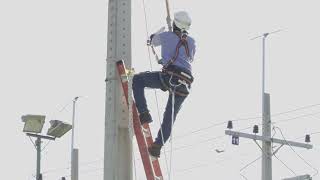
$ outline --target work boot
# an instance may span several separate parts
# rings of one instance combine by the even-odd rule
[[[152,122],[152,118],[149,112],[147,111],[142,113],[139,115],[139,116],[141,124],[142,125],[145,123],[151,123]]]
[[[160,156],[160,154],[162,146],[158,144],[153,143],[148,149],[149,152],[151,156],[153,156],[159,158]]]

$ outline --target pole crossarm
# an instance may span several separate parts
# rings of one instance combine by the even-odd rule
[[[266,142],[271,142],[280,144],[284,145],[288,145],[296,147],[304,148],[308,149],[312,149],[314,147],[310,144],[302,143],[291,141],[274,138],[271,138],[258,135],[251,134],[234,131],[229,130],[225,130],[225,134],[227,135],[241,137],[250,139],[263,141]]]

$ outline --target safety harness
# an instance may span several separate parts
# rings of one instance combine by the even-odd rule
[[[173,76],[174,77],[178,78],[178,83],[185,86],[188,90],[191,86],[192,81],[193,83],[193,78],[191,74],[186,72],[180,68],[174,65],[174,63],[177,59],[179,54],[180,48],[183,46],[185,50],[186,54],[188,58],[191,58],[189,51],[189,49],[187,39],[187,33],[182,33],[178,32],[180,33],[176,33],[180,38],[179,42],[177,43],[175,51],[175,55],[164,65],[163,64],[162,72],[163,74],[167,74],[171,77],[169,81],[170,82],[163,82],[164,87],[171,92],[171,91],[175,91],[174,93],[181,96],[187,96],[188,94],[189,93],[179,91],[178,88],[176,90],[172,90],[172,84],[171,80]]]
[[[176,35],[180,37],[180,39],[177,45],[176,46],[175,53],[174,57],[169,60],[163,67],[163,69],[166,69],[167,67],[175,62],[179,54],[180,48],[182,46],[184,46],[185,50],[186,53],[188,58],[190,59],[191,57],[189,51],[189,49],[187,39],[187,33],[183,33],[177,32],[179,33],[174,33],[176,34],[178,34]]]

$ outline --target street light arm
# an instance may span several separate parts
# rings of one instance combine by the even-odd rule
[[[55,137],[41,135],[37,134],[27,133],[25,134],[30,137],[30,136],[33,137],[41,138],[42,139],[55,140]]]

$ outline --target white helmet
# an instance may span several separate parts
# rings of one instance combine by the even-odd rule
[[[174,19],[173,21],[178,28],[182,30],[188,30],[190,28],[191,24],[191,19],[188,13],[184,11],[179,11],[174,14]]]

